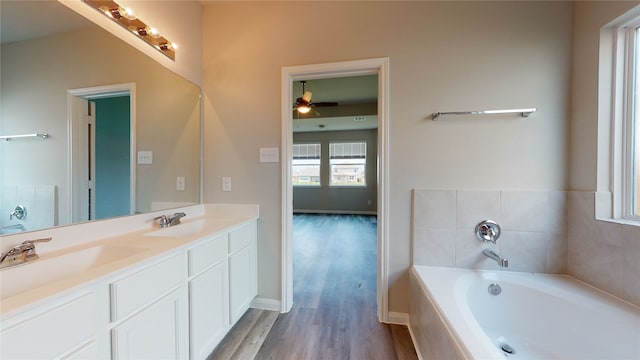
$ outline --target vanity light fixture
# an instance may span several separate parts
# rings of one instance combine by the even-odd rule
[[[130,31],[136,36],[146,42],[171,59],[175,61],[175,50],[177,46],[162,36],[155,28],[151,27],[138,18],[131,9],[121,6],[114,1],[110,0],[82,0]]]

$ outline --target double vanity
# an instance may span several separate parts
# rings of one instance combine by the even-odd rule
[[[258,207],[254,205],[231,205],[205,204],[174,209],[186,214],[181,224],[160,228],[153,219],[167,212],[159,212],[52,229],[0,238],[3,253],[16,244],[41,237],[52,237],[51,241],[35,244],[39,259],[0,270],[0,358],[125,359],[141,358],[205,359],[249,307],[257,292],[257,231]]]

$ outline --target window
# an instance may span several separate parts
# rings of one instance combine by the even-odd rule
[[[366,186],[366,142],[361,142],[329,143],[330,161],[330,186]]]
[[[318,143],[313,143],[311,144],[293,144],[292,151],[293,155],[292,164],[292,182],[293,186],[321,186],[320,175],[321,153],[321,145]]]
[[[598,178],[596,200],[596,219],[635,224],[640,224],[640,7],[636,7],[626,14],[601,29],[600,44],[599,81],[604,86],[599,86],[598,103],[599,110],[598,143]]]

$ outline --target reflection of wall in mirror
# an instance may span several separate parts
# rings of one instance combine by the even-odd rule
[[[136,83],[137,149],[154,151],[154,164],[137,166],[137,195],[136,212],[150,211],[152,201],[172,203],[198,203],[200,184],[199,141],[200,121],[199,88],[170,72],[156,62],[101,29],[83,29],[38,39],[6,44],[1,47],[1,104],[0,131],[2,135],[41,132],[47,132],[52,136],[45,140],[38,138],[0,142],[0,185],[54,185],[57,189],[57,216],[59,225],[70,223],[70,215],[67,154],[67,90],[72,89],[131,82]],[[185,176],[187,185],[185,191],[176,191],[176,176]],[[7,207],[16,206],[11,204],[0,204],[0,218],[4,217]]]

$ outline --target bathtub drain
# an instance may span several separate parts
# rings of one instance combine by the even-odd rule
[[[501,292],[502,291],[500,285],[496,283],[491,283],[488,288],[488,292],[493,295],[499,295]]]
[[[509,354],[515,354],[515,349],[509,345],[507,344],[502,344],[501,346],[501,350],[506,353]]]

